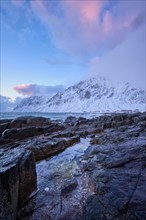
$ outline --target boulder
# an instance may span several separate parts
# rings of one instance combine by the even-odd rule
[[[30,151],[26,150],[22,157],[20,162],[19,163],[19,186],[18,201],[18,205],[20,206],[24,204],[27,200],[33,193],[37,188],[37,180],[35,164],[35,159],[33,153]]]
[[[1,156],[0,167],[0,219],[12,220],[16,219],[16,216],[18,204],[18,198],[19,184],[18,165],[18,160],[13,154],[9,154],[12,160],[10,163],[9,158],[10,157],[2,158]],[[18,157],[22,155],[20,154],[18,154]]]
[[[50,124],[50,119],[43,117],[26,116],[25,116],[20,116],[22,117],[18,117],[12,120],[10,124],[10,128],[16,128],[31,127],[33,126],[38,127],[48,125]]]
[[[2,134],[2,138],[5,139],[19,139],[19,140],[29,137],[31,137],[39,135],[43,133],[43,128],[39,127],[25,127],[27,128],[13,129],[6,129]]]
[[[29,126],[34,126],[38,127],[43,126],[49,124],[50,124],[50,119],[43,117],[30,117],[29,119],[28,117],[27,124]]]
[[[28,118],[30,117],[28,116],[24,117],[26,116],[22,117],[18,117],[12,120],[10,124],[9,128],[16,128],[14,129],[18,128],[21,128],[25,126],[26,126]]]
[[[35,163],[33,155],[30,151],[16,148],[18,149],[6,150],[1,150],[0,153],[1,160],[0,161],[0,219],[13,220],[15,220],[17,212],[18,206],[20,206],[28,199],[32,192],[36,190],[37,186]]]
[[[41,140],[39,141],[31,141],[33,142],[29,144],[25,146],[25,145],[21,147],[26,147],[24,148],[28,149],[33,152],[34,156],[35,156],[35,160],[38,161],[49,157],[57,154],[65,149],[70,146],[74,144],[79,142],[80,141],[80,137],[79,136],[75,136],[70,138],[65,138],[59,139],[61,138],[55,138],[51,140],[46,142],[46,143],[41,142]]]
[[[8,128],[10,124],[11,123],[8,122],[0,124],[0,133],[2,133],[5,129],[9,129]]]
[[[77,120],[77,118],[73,116],[69,116],[65,119],[65,123],[75,123]]]

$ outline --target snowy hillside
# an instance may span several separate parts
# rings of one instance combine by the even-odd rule
[[[45,110],[47,103],[51,97],[52,96],[29,96],[31,97],[24,98],[14,109],[14,111],[18,111],[17,110],[21,112],[44,112],[43,109],[44,108]]]
[[[34,111],[47,112],[104,112],[110,112],[124,110],[134,110],[145,111],[146,102],[145,97],[145,91],[130,87],[129,82],[124,85],[115,87],[111,85],[109,81],[101,77],[97,78],[93,78],[83,81],[82,81],[75,85],[70,87],[63,92],[62,93],[58,93],[51,98],[47,97],[41,97],[37,96],[28,98],[23,100],[14,110],[18,112],[23,112],[21,111],[30,112]]]

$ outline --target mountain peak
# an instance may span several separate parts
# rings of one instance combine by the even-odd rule
[[[32,97],[29,99],[25,100],[25,106],[23,102],[14,110],[19,111],[28,111],[57,112],[84,112],[82,111],[91,112],[95,111],[100,112],[104,112],[111,111],[109,112],[124,110],[134,110],[138,109],[141,111],[145,111],[145,91],[141,90],[131,87],[129,83],[127,83],[119,87],[113,86],[110,81],[100,75],[99,77],[93,77],[82,81],[66,89],[64,92],[55,94],[54,96],[46,98],[42,97],[38,99],[38,97]],[[39,99],[39,104],[38,102]]]

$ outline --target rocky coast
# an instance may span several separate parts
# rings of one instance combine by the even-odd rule
[[[89,119],[80,117],[78,118],[70,116],[64,122],[41,117],[26,116],[13,119],[6,119],[0,120],[0,219],[5,220],[110,220],[146,220],[146,112],[141,113],[115,113]]]

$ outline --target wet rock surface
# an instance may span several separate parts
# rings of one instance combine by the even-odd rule
[[[15,139],[16,140],[20,140],[25,139],[29,137],[37,136],[41,134],[47,133],[51,133],[55,131],[61,130],[65,129],[63,128],[65,127],[58,122],[56,121],[49,121],[51,120],[43,117],[39,117],[25,116],[23,117],[19,117],[15,119],[7,121],[5,118],[5,120],[1,120],[0,127],[1,139],[1,143],[9,139],[10,139],[9,143],[10,142]]]
[[[81,172],[78,165],[78,157],[84,154],[84,150],[89,146],[89,140],[81,139],[81,142],[73,146],[68,148],[64,151],[56,156],[49,159],[38,162],[36,166],[37,171],[38,185],[39,190],[36,196],[34,197],[19,210],[18,215],[18,219],[77,219],[81,219],[83,216],[83,209],[82,205],[85,204],[85,198],[91,194],[90,180],[85,177]]]
[[[35,160],[38,161],[49,157],[59,153],[60,152],[61,152],[68,147],[74,144],[79,142],[80,141],[80,137],[79,136],[75,136],[71,138],[64,138],[60,140],[59,138],[54,138],[50,140],[44,139],[31,141],[29,144],[29,141],[26,145],[26,143],[20,147],[24,148],[28,149],[33,152],[34,156],[35,156]]]
[[[95,195],[88,198],[86,208],[85,215],[85,219],[138,219],[145,219],[146,215],[146,153],[146,137],[140,137],[135,139],[123,141],[123,142],[118,144],[100,145],[95,145],[90,148],[84,157],[85,162],[82,166],[82,170],[87,171],[89,176],[95,184]]]
[[[0,144],[1,152],[8,152],[8,156],[12,151],[25,152],[18,166],[14,166],[14,173],[13,186],[17,188],[21,189],[16,199],[12,191],[12,200],[9,207],[7,199],[4,203],[11,212],[11,218],[4,219],[15,219],[17,209],[17,219],[28,220],[50,219],[51,220],[106,220],[138,220],[146,220],[146,112],[143,113],[125,114],[116,114],[106,115],[92,119],[69,117],[63,122],[55,121],[41,117],[20,117],[14,120],[3,120],[0,124],[1,133]],[[30,182],[36,183],[35,178],[34,157],[37,162],[36,165],[38,193],[23,205],[22,201],[26,201],[32,191]],[[15,160],[19,160],[19,153]],[[13,187],[9,190],[14,191]],[[4,193],[1,197],[5,198]],[[29,172],[26,172],[26,166]],[[0,157],[3,158],[3,153]],[[18,204],[22,205],[20,208]]]
[[[18,149],[14,149],[10,151],[6,150],[1,150],[0,153],[0,219],[16,219],[17,210],[19,206],[23,205],[28,199],[33,191],[35,191],[37,187],[36,170],[34,157],[32,153],[30,151]]]

